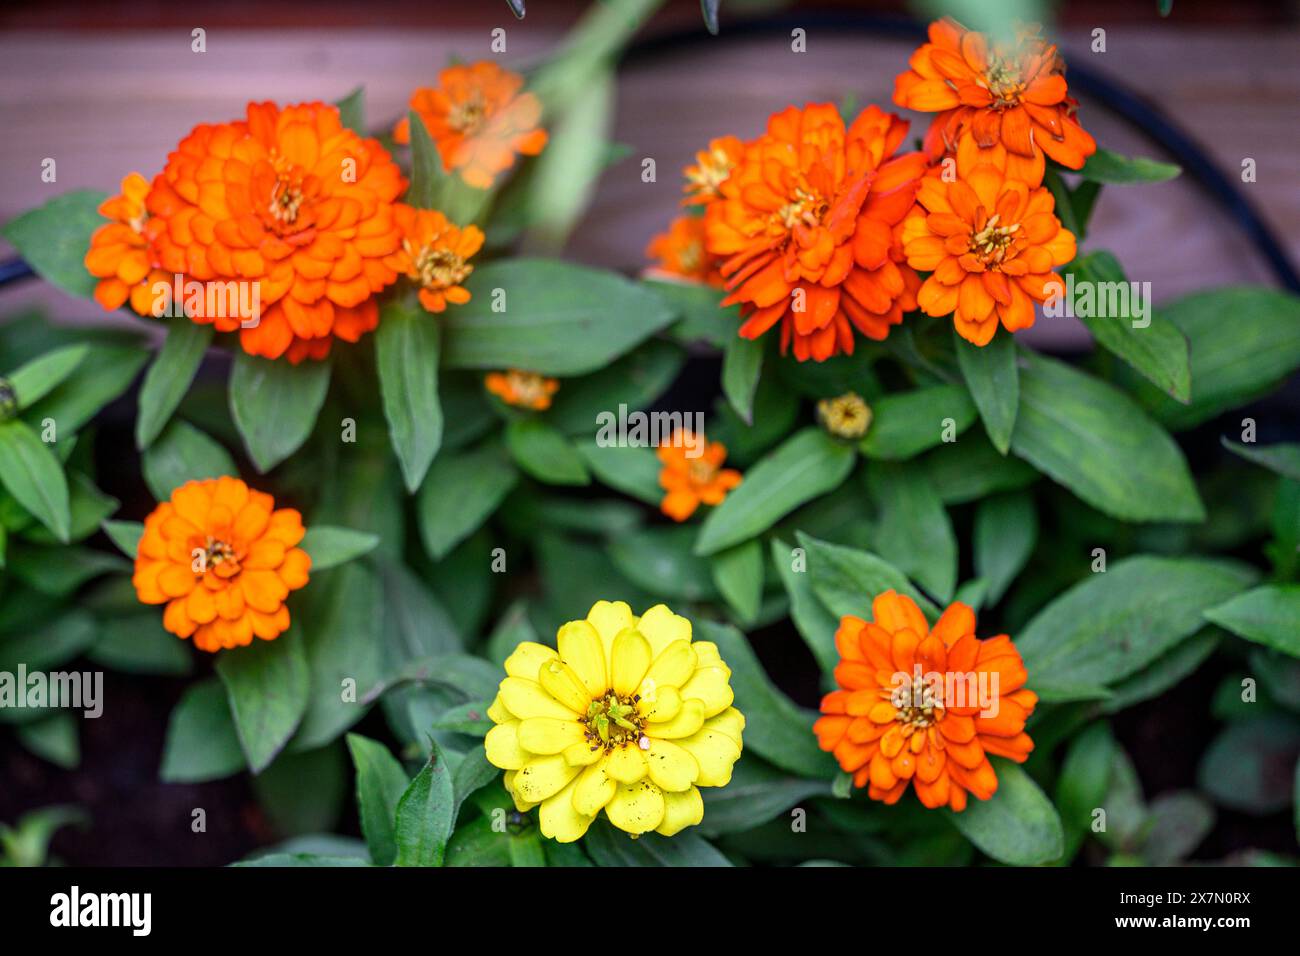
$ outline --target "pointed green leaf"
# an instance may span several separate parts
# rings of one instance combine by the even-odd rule
[[[311,571],[322,571],[359,558],[373,551],[381,541],[378,535],[346,528],[312,524],[307,530],[301,546],[312,559]]]
[[[142,468],[146,483],[158,501],[168,500],[174,490],[189,481],[214,478],[224,476],[238,477],[238,470],[232,457],[219,443],[185,421],[177,419],[173,421],[143,455]]]
[[[107,221],[97,210],[107,197],[106,193],[90,190],[76,190],[57,197],[5,224],[0,234],[13,245],[37,274],[55,286],[75,296],[89,298],[93,293],[98,280],[87,271],[84,262],[92,234]]]
[[[70,500],[67,480],[60,461],[48,445],[42,442],[21,420],[0,423],[0,481],[18,503],[44,525],[59,541],[70,541],[71,523]]]
[[[309,674],[301,634],[291,630],[272,641],[255,640],[250,646],[224,650],[216,664],[216,670],[226,688],[237,733],[251,771],[255,774],[269,766],[293,735],[301,722],[307,707],[309,688]]]
[[[1300,657],[1300,585],[1266,585],[1238,594],[1227,601],[1209,608],[1203,613],[1207,619],[1248,640],[1274,648],[1295,657]]]
[[[1019,404],[1019,379],[1014,338],[1008,334],[997,335],[985,346],[979,347],[954,334],[955,346],[960,369],[991,441],[1000,454],[1007,455]]]
[[[438,395],[438,370],[440,347],[439,327],[435,317],[406,301],[388,303],[383,307],[375,344],[380,390],[392,444],[401,466],[407,489],[413,494],[419,487],[442,443],[443,414]]]
[[[26,409],[54,389],[72,374],[89,353],[89,345],[74,345],[54,349],[26,363],[6,376],[15,395],[18,410]]]
[[[429,761],[407,788],[397,805],[395,835],[397,851],[395,861],[397,866],[441,866],[455,820],[455,796],[452,777],[443,754],[436,743],[432,743],[432,752]]]
[[[144,377],[139,398],[139,414],[136,424],[136,446],[142,450],[148,448],[159,435],[184,397],[214,336],[213,327],[195,323],[184,317],[169,320],[167,339]]]
[[[357,734],[348,734],[346,740],[356,771],[356,801],[362,829],[374,864],[389,867],[394,862],[397,852],[395,833],[397,807],[410,782],[401,764],[383,744]]]
[[[1051,802],[1020,766],[995,756],[992,760],[998,779],[998,789],[988,801],[969,797],[966,809],[960,813],[944,810],[948,818],[976,847],[999,862],[1019,866],[1034,866],[1059,860],[1064,851],[1064,837],[1060,818]]]
[[[297,451],[310,435],[326,397],[330,380],[330,363],[309,361],[295,367],[284,360],[273,361],[241,353],[236,355],[229,385],[230,409],[251,458],[259,473],[265,473]]]

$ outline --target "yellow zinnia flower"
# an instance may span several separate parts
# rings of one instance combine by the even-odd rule
[[[521,813],[540,805],[539,822],[543,835],[567,843],[581,838],[602,808],[612,824],[634,836],[653,830],[667,837],[702,821],[704,807],[698,787],[726,785],[742,749],[743,715],[731,705],[730,672],[713,642],[693,641],[691,622],[659,604],[637,618],[626,603],[601,601],[592,607],[586,619],[568,622],[557,631],[557,651],[536,642],[522,642],[504,663],[507,674],[487,715],[497,724],[485,737],[487,759],[505,771],[504,782]]]

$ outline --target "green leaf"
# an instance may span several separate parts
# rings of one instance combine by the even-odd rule
[[[103,521],[118,509],[119,501],[102,493],[83,473],[73,471],[68,474],[70,502],[70,541],[82,541],[98,531]],[[44,526],[34,525],[23,530],[20,535],[26,540],[34,543],[47,544],[57,543],[58,539]]]
[[[125,521],[104,521],[103,530],[110,539],[125,555],[133,560],[137,557],[140,538],[143,536],[144,528],[142,523]]]
[[[1067,271],[1067,290],[1074,288],[1073,298],[1068,300],[1080,321],[1089,328],[1098,344],[1121,359],[1180,403],[1187,404],[1191,398],[1192,388],[1189,348],[1186,336],[1163,312],[1153,311],[1149,297],[1144,304],[1148,314],[1141,316],[1133,299],[1136,295],[1116,258],[1107,251],[1098,251],[1075,259]],[[1081,287],[1076,283],[1090,283]]]
[[[157,609],[149,608],[106,620],[101,623],[98,636],[88,655],[96,663],[126,673],[178,676],[188,675],[192,671],[193,657],[189,643],[164,630]]]
[[[1109,788],[1110,773],[1117,747],[1107,722],[1098,721],[1077,735],[1070,743],[1057,782],[1055,802],[1058,808],[1063,829],[1065,850],[1062,857],[1067,862],[1073,858],[1093,825],[1095,810],[1102,806]]]
[[[311,571],[316,572],[335,567],[363,556],[374,550],[381,540],[378,535],[345,528],[322,525],[312,525],[307,530],[301,546],[312,559]]]
[[[1300,657],[1300,585],[1275,585],[1262,586],[1236,595],[1224,603],[1211,607],[1204,612],[1205,618],[1248,640],[1274,648],[1294,657]]]
[[[1154,160],[1143,157],[1127,157],[1109,150],[1098,148],[1085,162],[1078,174],[1085,180],[1107,184],[1127,184],[1158,183],[1168,181],[1180,175],[1181,169],[1178,165]]]
[[[983,437],[968,436],[963,441],[941,445],[923,457],[922,461],[936,490],[945,505],[965,504],[999,492],[1021,489],[1035,482],[1039,474],[1029,465],[1015,457],[1004,457]]]
[[[659,295],[672,307],[679,318],[669,330],[674,339],[685,344],[702,341],[724,350],[736,336],[740,321],[740,305],[720,306],[726,292],[700,282],[663,280],[646,278],[641,281]]]
[[[210,678],[187,689],[173,710],[168,725],[160,773],[161,780],[170,783],[195,783],[227,777],[244,769],[247,764],[231,716],[227,694],[220,681]]]
[[[99,206],[108,198],[105,193],[91,190],[76,190],[57,197],[7,223],[0,232],[17,250],[23,258],[40,277],[73,296],[91,298],[98,280],[85,269],[84,261],[92,234],[107,221],[98,212]]]
[[[875,537],[875,546],[881,556],[923,587],[945,605],[951,600],[957,577],[957,542],[952,526],[941,500],[919,464],[880,462],[867,471],[868,486],[879,513]]]
[[[1300,722],[1293,717],[1279,714],[1267,714],[1229,723],[1212,742],[1202,757],[1197,776],[1198,786],[1220,805],[1249,814],[1262,816],[1278,812],[1291,806],[1294,768],[1300,755]]]
[[[573,443],[554,427],[537,418],[521,418],[511,422],[505,430],[506,443],[515,461],[523,471],[546,484],[575,486],[590,485],[591,477],[582,457]]]
[[[450,553],[455,546],[479,528],[493,513],[518,480],[518,473],[495,445],[486,445],[477,449],[439,457],[429,471],[416,501],[422,539],[430,556],[438,560]]]
[[[975,573],[987,582],[986,600],[991,605],[998,602],[1023,568],[1033,552],[1038,536],[1038,518],[1032,495],[1023,493],[1006,493],[981,500],[976,510],[973,536]]]
[[[615,537],[608,545],[608,554],[615,568],[631,581],[651,594],[667,598],[694,601],[716,598],[708,559],[695,555],[691,548],[695,535],[695,528],[675,525],[650,527]]]
[[[396,809],[395,841],[397,849],[395,863],[399,866],[441,866],[455,820],[455,797],[452,778],[443,755],[436,743],[432,743],[432,754],[428,762],[403,793]]]
[[[589,468],[602,483],[657,508],[667,493],[659,484],[659,477],[662,467],[653,449],[647,447],[624,445],[602,445],[594,441],[580,444],[577,449]]]
[[[1238,286],[1191,294],[1156,311],[1182,330],[1190,344],[1192,392],[1190,403],[1185,405],[1141,381],[1135,383],[1134,390],[1142,404],[1150,410],[1154,418],[1175,431],[1189,428],[1273,390],[1279,382],[1300,364],[1300,296],[1264,287]]]
[[[1051,802],[1020,766],[995,756],[992,760],[998,779],[998,789],[988,801],[969,798],[966,809],[960,813],[944,811],[954,826],[985,854],[1003,863],[1019,866],[1035,866],[1059,860],[1064,851],[1064,838],[1061,820]]]
[[[344,127],[364,138],[368,135],[365,126],[365,86],[357,86],[344,98],[336,102],[341,122]]]
[[[952,385],[938,385],[887,395],[872,404],[873,420],[860,445],[863,454],[870,458],[889,460],[904,460],[945,441],[951,442],[975,420],[977,411],[969,393],[963,387]]]
[[[399,461],[408,491],[414,493],[419,487],[441,445],[443,426],[443,414],[438,395],[438,370],[440,347],[439,325],[434,318],[405,301],[388,303],[383,308],[375,338],[376,360],[385,417],[388,421],[390,438]]]
[[[102,574],[128,572],[131,566],[115,555],[83,547],[25,545],[21,547],[15,542],[10,545],[8,567],[13,576],[43,594],[61,598],[69,595],[84,583]]]
[[[478,220],[492,196],[492,192],[470,186],[460,176],[445,169],[438,149],[419,114],[412,110],[408,114],[412,155],[411,185],[406,196],[406,201],[417,208],[439,210],[454,223],[464,226]]]
[[[752,830],[811,797],[830,795],[832,787],[828,781],[819,779],[805,779],[788,775],[759,760],[752,754],[745,754],[735,765],[732,778],[725,787],[701,789],[705,805],[704,819],[699,826],[700,834],[707,837]]]
[[[1040,611],[1022,631],[1016,641],[1036,692],[1057,686],[1109,686],[1137,672],[1203,627],[1203,612],[1248,587],[1257,574],[1249,567],[1225,560],[1137,556],[1123,560],[1075,585]]]
[[[174,490],[189,481],[214,478],[225,476],[238,477],[238,469],[228,451],[214,440],[185,421],[178,419],[170,424],[156,441],[143,453],[142,466],[145,481],[157,501],[167,501]]]
[[[773,537],[771,544],[771,555],[790,600],[790,617],[824,673],[831,674],[841,659],[833,640],[840,620],[822,604],[813,590],[812,575],[807,571],[805,559],[803,570],[795,570],[795,551],[785,542]]]
[[[522,368],[548,375],[571,376],[595,371],[627,352],[649,336],[670,324],[675,314],[652,290],[611,273],[559,261],[536,259],[508,259],[478,267],[465,285],[473,295],[471,302],[448,311],[444,319],[446,331],[445,360],[448,367],[481,369]]]
[[[395,832],[397,807],[410,782],[404,769],[383,744],[356,734],[348,734],[346,740],[356,771],[356,798],[361,827],[370,851],[372,862],[380,866],[391,866],[396,857],[397,849]]]
[[[56,615],[52,620],[43,620],[34,626],[30,624],[21,632],[0,639],[0,672],[14,673],[23,664],[30,671],[51,669],[72,660],[92,645],[95,637],[94,619],[85,611],[73,610]],[[0,714],[0,719],[17,719],[17,709],[7,707]]]
[[[6,376],[14,392],[19,410],[27,408],[54,389],[71,375],[86,357],[90,347],[84,344],[58,348],[44,354],[24,364]]]
[[[65,770],[75,769],[80,764],[80,753],[77,718],[73,714],[57,712],[50,716],[20,724],[15,728],[15,734],[23,746],[32,753]]]
[[[722,391],[741,420],[747,425],[752,425],[754,400],[762,369],[764,353],[764,343],[762,339],[750,339],[735,335],[728,339],[723,356],[722,379]]]
[[[603,867],[728,867],[732,865],[726,857],[700,836],[689,831],[679,833],[670,838],[651,832],[634,839],[604,821],[596,821],[589,829],[583,843],[596,865]]]
[[[1057,361],[1026,351],[1021,376],[1021,404],[1012,442],[1013,452],[1076,494],[1081,500],[1118,519],[1137,522],[1205,520],[1205,512],[1181,450],[1168,434],[1148,418],[1126,395],[1109,385]]]
[[[757,536],[800,505],[835,489],[847,478],[854,466],[855,455],[852,447],[836,441],[818,429],[810,427],[797,432],[750,469],[742,482],[704,521],[695,552],[705,555],[712,554]]]
[[[126,391],[150,355],[147,350],[133,346],[96,345],[59,385],[24,411],[21,417],[33,428],[42,429],[47,419],[55,424],[61,437],[76,432],[109,403]]]
[[[954,333],[954,340],[959,366],[990,440],[1000,454],[1007,455],[1016,419],[1019,400],[1019,381],[1014,337],[1007,335],[996,335],[986,346],[978,347]]]
[[[1197,794],[1187,791],[1177,791],[1159,795],[1151,803],[1151,825],[1142,844],[1141,855],[1149,865],[1164,866],[1180,863],[1194,852],[1213,828],[1216,816],[1213,807]]]
[[[714,555],[711,560],[710,569],[713,580],[717,588],[742,623],[751,623],[757,618],[762,601],[763,579],[763,550],[759,539],[755,538]]]
[[[685,357],[682,349],[669,342],[652,339],[606,368],[586,376],[566,381],[554,397],[552,407],[542,416],[545,421],[567,434],[594,434],[608,415],[624,403],[630,410],[639,410],[651,404],[672,384],[683,364]]]
[[[255,774],[268,767],[296,731],[306,710],[309,688],[309,674],[301,635],[291,630],[272,641],[256,641],[250,646],[228,650],[219,657],[215,669],[226,687],[237,732],[251,771]]]
[[[835,772],[835,762],[829,753],[820,750],[811,729],[818,714],[800,709],[773,685],[744,636],[733,627],[700,620],[694,627],[699,638],[717,643],[720,656],[731,670],[731,686],[735,695],[734,706],[745,715],[744,747],[776,766],[800,776],[829,781]]]
[[[136,423],[136,446],[142,450],[148,448],[167,424],[189,388],[214,335],[212,327],[195,323],[184,317],[169,320],[167,339],[144,378],[139,397],[139,416]]]
[[[40,440],[26,424],[19,420],[0,423],[0,482],[21,506],[35,517],[61,541],[70,541],[71,517],[68,483],[60,461],[49,446]]]
[[[1262,447],[1230,441],[1226,437],[1221,439],[1223,446],[1241,457],[1260,465],[1285,478],[1295,481],[1300,481],[1300,443],[1280,443]]]
[[[1224,634],[1216,628],[1207,627],[1186,639],[1139,671],[1115,684],[1112,693],[1100,704],[1100,711],[1105,714],[1113,714],[1139,703],[1159,696],[1191,675],[1214,652]]]
[[[330,362],[306,362],[298,366],[248,355],[241,351],[236,355],[229,383],[230,409],[251,458],[259,473],[265,473],[295,452],[310,435],[327,394],[330,378]]]
[[[799,532],[797,536],[800,546],[804,548],[813,591],[828,611],[837,619],[847,615],[869,618],[873,599],[884,591],[893,590],[914,600],[925,615],[933,621],[939,616],[939,609],[915,588],[901,571],[871,552],[829,543]]]

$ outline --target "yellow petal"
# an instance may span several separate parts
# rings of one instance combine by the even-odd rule
[[[520,643],[504,662],[505,670],[509,676],[524,678],[536,682],[541,664],[557,656],[555,650],[537,642],[524,641]]]
[[[699,668],[681,688],[683,699],[699,699],[704,705],[704,712],[706,717],[714,716],[730,706],[735,696],[729,685],[730,670],[721,664],[713,664]]]
[[[712,664],[723,663],[716,644],[713,642],[701,641],[691,644],[697,655],[697,666],[702,667]]]
[[[605,809],[610,821],[618,828],[633,834],[641,834],[655,829],[662,822],[665,812],[665,801],[663,791],[646,778],[635,783],[619,785]]]
[[[517,797],[531,803],[539,803],[556,793],[578,774],[579,770],[568,765],[560,755],[550,755],[533,759],[517,772],[513,781],[513,790]]]
[[[648,721],[659,723],[671,720],[679,711],[683,702],[680,692],[674,687],[659,687],[642,694],[639,709],[646,717]]]
[[[607,766],[607,772],[610,777],[621,783],[631,784],[645,776],[647,771],[646,760],[638,746],[622,746],[614,749],[609,755]]]
[[[676,715],[671,720],[661,723],[647,724],[646,734],[653,739],[675,739],[691,736],[700,730],[704,722],[704,704],[697,699],[684,700]]]
[[[517,810],[522,813],[530,811],[536,804],[522,800],[513,790],[513,781],[517,771],[508,771],[503,777],[503,782],[512,799]]]
[[[538,815],[540,829],[544,836],[554,839],[561,843],[573,842],[581,838],[587,830],[594,817],[580,814],[574,809],[572,797],[579,779],[575,776],[562,790],[542,803]]]
[[[743,738],[742,733],[745,726],[745,719],[742,713],[734,707],[730,707],[719,714],[706,720],[704,725],[706,729],[715,730],[725,734],[733,740],[739,747],[743,747]]]
[[[603,756],[603,750],[598,747],[594,749],[591,744],[584,740],[580,743],[572,744],[564,749],[563,754],[566,761],[570,766],[585,767],[594,763]]]
[[[566,720],[575,719],[575,712],[558,701],[534,681],[516,677],[508,677],[502,680],[499,690],[501,701],[513,716],[522,719],[537,717],[550,717]]]
[[[584,685],[590,698],[594,699],[603,695],[608,688],[608,672],[602,642],[595,628],[588,621],[572,621],[561,627],[558,633],[557,642],[560,658],[575,671]]]
[[[534,754],[548,755],[561,753],[570,745],[584,742],[585,725],[579,721],[558,719],[549,717],[538,717],[521,721],[517,729],[519,745],[525,750]]]
[[[732,739],[725,734],[715,730],[701,729],[698,733],[677,742],[694,757],[699,767],[699,775],[695,783],[700,786],[724,786],[730,781],[733,765],[740,755],[740,749]]]
[[[603,759],[596,763],[587,767],[580,774],[573,796],[574,810],[583,815],[594,815],[609,802],[617,787],[617,783],[608,773],[608,759]]]
[[[573,669],[557,658],[542,665],[537,680],[548,694],[578,715],[584,715],[591,700],[582,681]]]
[[[629,628],[618,633],[613,642],[611,664],[611,688],[621,695],[631,695],[636,693],[651,662],[651,651],[647,639],[634,629]]]
[[[637,628],[649,641],[652,651],[652,656],[656,657],[673,642],[680,640],[691,643],[692,627],[689,620],[672,612],[667,606],[660,604],[647,610],[638,621]]]
[[[643,687],[675,687],[679,688],[689,680],[696,670],[697,666],[696,654],[690,644],[679,640],[669,644],[655,658],[642,681]]]
[[[515,719],[492,727],[484,738],[486,757],[492,765],[507,770],[517,770],[523,767],[532,756],[521,747],[518,737],[520,722]]]
[[[663,819],[656,831],[665,836],[672,836],[689,826],[697,825],[702,821],[704,813],[704,805],[699,789],[693,786],[684,791],[665,793],[665,811]]]
[[[502,702],[499,693],[494,699],[487,711],[487,716],[495,723],[503,723],[512,719],[512,716]]]
[[[650,749],[644,754],[650,779],[663,790],[673,792],[686,790],[695,782],[699,773],[699,767],[692,755],[683,748],[672,742],[664,740],[650,740]]]
[[[601,640],[607,666],[610,662],[612,645],[615,637],[620,631],[633,626],[635,619],[629,606],[624,602],[598,601],[590,610],[586,619],[596,630]]]

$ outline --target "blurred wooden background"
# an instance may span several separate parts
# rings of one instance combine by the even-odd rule
[[[430,84],[449,57],[486,58],[493,27],[507,29],[507,63],[530,62],[552,47],[583,5],[532,0],[526,20],[514,21],[503,0],[443,0],[424,4],[287,4],[264,8],[245,4],[58,4],[5,11],[0,17],[0,217],[5,220],[59,193],[84,186],[111,191],[128,170],[153,176],[178,140],[198,122],[236,118],[250,99],[334,100],[364,83],[371,125],[384,127],[402,113],[413,86]],[[809,29],[806,54],[791,53],[788,37],[726,39],[728,3],[724,0],[722,38],[635,61],[620,74],[615,139],[632,147],[631,156],[605,173],[592,208],[567,250],[578,260],[632,272],[642,266],[644,244],[676,214],[678,170],[712,135],[758,133],[768,115],[792,102],[839,101],[847,95],[888,106],[894,75],[904,68],[911,43]],[[1232,23],[1206,22],[1232,5],[1176,4],[1171,20],[1154,17],[1155,0],[1074,5],[1055,32],[1069,62],[1082,63],[1136,88],[1185,126],[1229,175],[1237,178],[1243,157],[1257,160],[1258,181],[1243,187],[1296,259],[1300,259],[1300,161],[1296,153],[1300,98],[1300,29],[1283,4],[1243,4]],[[1207,284],[1273,280],[1240,229],[1193,185],[1182,180],[1155,186],[1107,187],[1102,196],[1086,248],[1113,249],[1134,280],[1149,280],[1157,304]],[[37,302],[65,321],[106,321],[102,312],[35,281],[0,292],[0,317]],[[1149,142],[1095,103],[1083,102],[1080,119],[1104,146],[1125,153],[1159,155]],[[1086,341],[1086,333],[1068,320],[1041,321],[1031,335],[1044,344],[1067,345]],[[698,3],[672,3],[644,33],[698,26]],[[658,183],[641,183],[639,159],[656,158]],[[1107,30],[1107,52],[1089,51],[1090,31],[1099,26]],[[57,159],[58,183],[40,181],[43,158]],[[207,52],[192,53],[190,30],[206,29]],[[914,132],[922,132],[928,119],[914,117]]]

